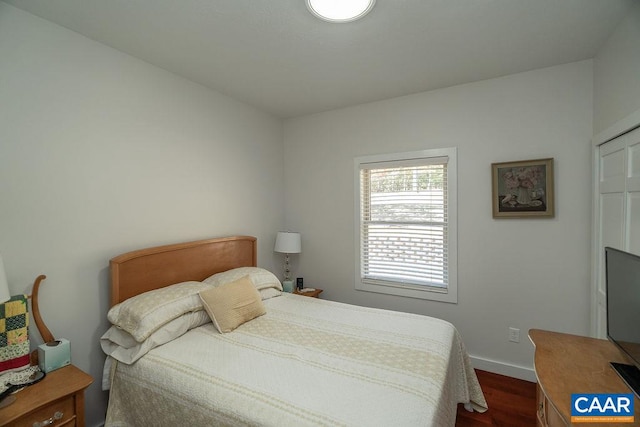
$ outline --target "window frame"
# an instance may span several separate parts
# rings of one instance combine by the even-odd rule
[[[355,214],[354,231],[355,253],[355,290],[365,291],[457,304],[457,178],[457,147],[448,148],[430,149],[409,152],[374,155],[355,157],[354,162]],[[399,283],[375,283],[362,281],[361,234],[362,229],[361,218],[361,190],[360,173],[362,165],[386,162],[398,162],[424,159],[424,164],[433,163],[433,158],[447,158],[447,192],[446,196],[447,204],[447,240],[446,244],[447,256],[447,269],[448,283],[446,289]]]

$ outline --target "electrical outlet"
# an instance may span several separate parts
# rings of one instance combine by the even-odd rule
[[[508,336],[508,340],[512,342],[516,342],[516,343],[520,342],[520,329],[519,329],[511,327],[509,329]]]

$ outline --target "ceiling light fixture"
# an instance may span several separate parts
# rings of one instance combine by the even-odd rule
[[[342,23],[354,21],[363,17],[373,8],[376,0],[306,0],[306,5],[310,12],[320,19],[330,22],[337,23]]]

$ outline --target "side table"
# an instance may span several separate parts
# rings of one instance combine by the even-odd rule
[[[17,400],[0,410],[0,426],[10,426],[41,425],[60,425],[84,427],[85,423],[84,410],[84,391],[93,381],[92,377],[73,365],[69,365],[47,373],[44,379],[13,394]]]
[[[315,298],[319,298],[319,296],[323,291],[324,290],[320,289],[315,288],[313,291],[303,292],[299,291],[301,290],[295,289],[293,292],[293,294],[301,295]]]

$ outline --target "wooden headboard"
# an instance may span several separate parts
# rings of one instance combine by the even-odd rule
[[[143,249],[119,255],[110,260],[111,284],[111,307],[131,297],[147,291],[160,288],[184,281],[201,281],[213,274],[239,267],[257,265],[257,238],[249,236],[232,236],[191,242],[174,244]]]

